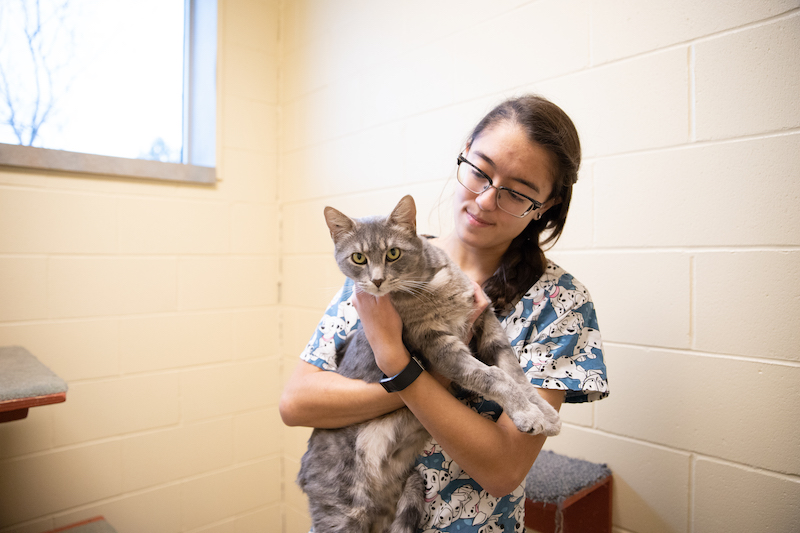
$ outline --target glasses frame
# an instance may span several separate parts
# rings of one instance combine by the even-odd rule
[[[457,181],[465,188],[474,194],[481,195],[489,189],[493,188],[498,191],[496,198],[496,207],[516,218],[523,218],[533,211],[540,209],[544,204],[530,197],[512,189],[502,186],[495,186],[492,179],[483,171],[464,157],[463,153],[457,157],[457,174],[456,172]],[[499,191],[505,190],[529,200],[532,204],[522,215],[517,215],[508,211],[500,206],[499,202]],[[461,182],[459,170],[462,163],[466,163],[482,177],[488,181],[488,185],[482,191],[474,191]]]

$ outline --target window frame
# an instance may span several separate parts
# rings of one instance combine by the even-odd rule
[[[172,163],[143,159],[135,159],[28,146],[0,143],[0,168],[6,167],[118,177],[212,185],[217,183],[216,163],[217,63],[217,0],[185,0],[185,35],[183,135],[182,163]]]

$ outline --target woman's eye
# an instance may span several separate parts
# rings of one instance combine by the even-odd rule
[[[361,253],[357,252],[351,255],[351,258],[353,262],[359,265],[364,265],[367,261],[367,259],[365,255]]]
[[[517,203],[522,203],[528,201],[526,198],[510,190],[506,190],[510,199]]]
[[[488,184],[488,180],[486,176],[477,169],[473,168],[471,168],[472,178],[474,179]]]
[[[395,247],[388,250],[386,256],[389,261],[396,261],[401,255],[401,250]]]

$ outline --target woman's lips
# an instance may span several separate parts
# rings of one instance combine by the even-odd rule
[[[471,224],[480,227],[485,227],[493,225],[493,224],[489,222],[484,220],[466,210],[466,213]]]

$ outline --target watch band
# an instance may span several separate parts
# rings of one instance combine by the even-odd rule
[[[424,368],[421,362],[416,356],[412,355],[409,364],[399,373],[392,377],[385,377],[379,381],[387,392],[398,392],[403,390],[416,380],[416,379],[422,372]]]

